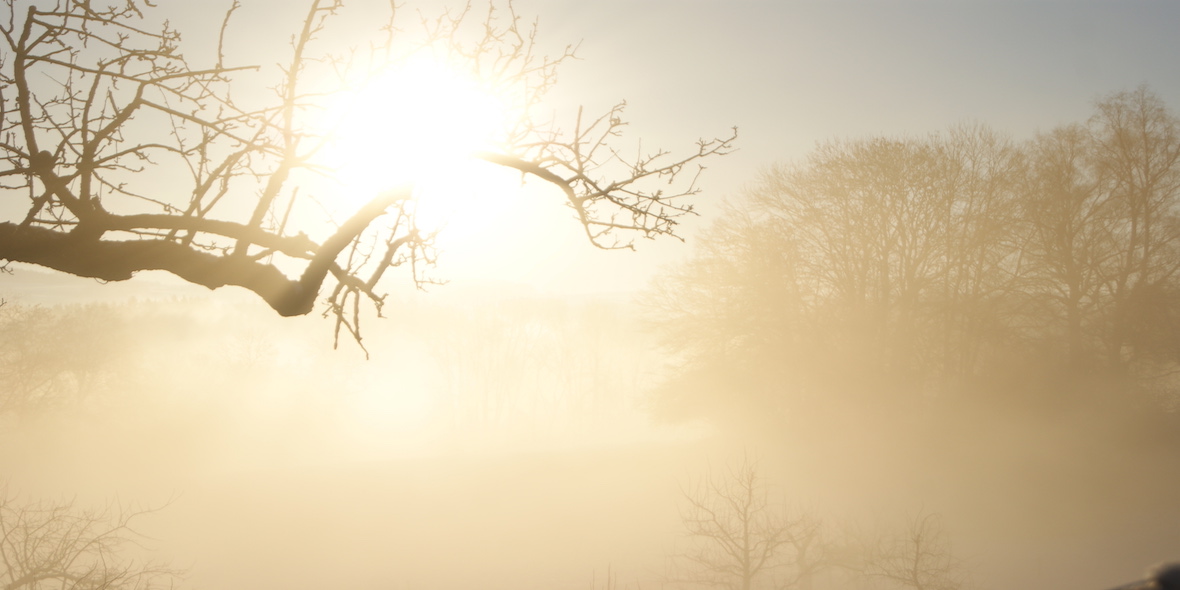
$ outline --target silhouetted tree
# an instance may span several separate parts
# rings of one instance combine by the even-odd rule
[[[669,345],[686,357],[686,375],[705,369],[719,374],[714,382],[695,375],[688,380],[714,389],[729,405],[746,394],[758,413],[806,415],[810,408],[830,403],[829,393],[835,389],[859,404],[892,403],[899,395],[913,400],[931,387],[955,383],[980,370],[981,357],[1008,336],[1000,318],[1016,285],[1018,211],[1015,200],[1020,160],[1016,147],[984,128],[964,128],[922,140],[877,139],[835,142],[820,147],[802,164],[772,168],[705,234],[695,259],[658,281],[646,298]],[[674,381],[668,393],[680,394]]]
[[[1026,245],[1027,273],[1039,316],[1049,320],[1039,337],[1052,348],[1062,350],[1073,373],[1087,376],[1102,375],[1125,387],[1148,386],[1174,372],[1180,350],[1176,336],[1180,318],[1178,270],[1180,266],[1180,122],[1146,86],[1112,95],[1096,103],[1096,114],[1086,123],[1063,127],[1037,137],[1030,145],[1030,173],[1024,207],[1030,235]]]
[[[1042,385],[1065,373],[1086,377],[1104,395],[1149,387],[1174,400],[1170,378],[1180,364],[1180,194],[1180,123],[1146,87],[1103,98],[1089,122],[1060,127],[1019,145],[983,127],[967,126],[922,139],[871,138],[822,144],[802,163],[771,168],[706,232],[694,259],[656,281],[646,299],[668,346],[682,357],[682,371],[662,388],[659,399],[674,412],[720,417],[729,410],[779,423],[827,409],[839,417],[850,408],[892,408],[907,412],[932,400],[987,393],[1047,400],[1076,387]]]
[[[1022,325],[1013,325],[1011,318],[1020,316],[1019,293],[1023,285],[1022,265],[1023,224],[1019,207],[1020,178],[1026,164],[1022,149],[1005,137],[983,126],[963,126],[951,129],[945,137],[935,140],[940,168],[936,182],[944,196],[942,214],[946,217],[943,250],[935,258],[946,258],[936,273],[933,288],[921,304],[930,318],[925,325],[932,329],[919,346],[926,360],[923,366],[933,374],[926,375],[927,386],[949,392],[961,389],[995,364],[990,358],[1019,341]],[[909,231],[922,231],[917,223]]]
[[[1080,125],[1069,125],[1038,136],[1030,144],[1030,165],[1026,198],[1022,201],[1023,215],[1029,225],[1029,239],[1024,248],[1027,261],[1028,290],[1038,302],[1037,312],[1057,325],[1043,326],[1043,334],[1051,338],[1060,338],[1065,347],[1069,366],[1080,369],[1094,359],[1102,329],[1101,313],[1105,306],[1106,277],[1112,274],[1118,253],[1117,219],[1111,203],[1102,194],[1099,178],[1092,165],[1094,154],[1087,129]]]
[[[725,588],[731,590],[750,590],[754,588],[810,588],[812,578],[823,564],[822,524],[810,515],[789,516],[782,506],[769,497],[769,490],[756,462],[747,457],[718,473],[709,473],[693,487],[684,491],[684,505],[681,516],[688,545],[675,553],[670,581],[677,584]]]
[[[147,590],[173,587],[178,571],[136,558],[134,553],[140,550],[143,538],[132,526],[135,520],[150,512],[145,510],[128,510],[117,507],[103,511],[79,509],[71,502],[49,502],[21,503],[4,491],[0,498],[0,582],[8,590],[40,590],[59,589],[82,590]]]
[[[355,332],[359,301],[366,298],[380,309],[379,281],[390,267],[413,266],[415,280],[422,280],[421,264],[432,262],[431,237],[417,222],[409,187],[360,197],[361,205],[324,237],[299,223],[301,211],[316,217],[315,195],[300,190],[302,177],[325,172],[316,159],[327,138],[309,123],[326,96],[345,88],[345,83],[323,82],[362,58],[318,50],[316,44],[343,1],[312,0],[279,79],[266,81],[258,67],[229,65],[219,44],[215,63],[192,63],[182,54],[180,33],[156,18],[157,8],[141,0],[114,3],[62,0],[47,3],[6,0],[0,8],[0,33],[6,50],[0,67],[0,175],[9,206],[0,225],[0,260],[25,262],[84,277],[120,282],[143,270],[163,270],[210,289],[233,284],[253,291],[281,315],[308,314],[328,280],[327,311],[337,317],[337,328]],[[691,211],[699,160],[728,152],[734,136],[701,141],[693,152],[676,158],[661,150],[625,158],[614,143],[625,127],[622,102],[601,116],[573,118],[573,133],[563,133],[550,122],[550,109],[540,108],[561,64],[573,57],[572,48],[553,58],[536,54],[535,31],[522,27],[510,4],[505,17],[493,7],[481,23],[466,10],[424,19],[424,36],[409,43],[433,48],[513,97],[522,114],[500,137],[500,151],[479,153],[478,158],[543,180],[561,191],[594,246],[627,249],[635,236],[674,235],[678,218]],[[392,45],[404,35],[391,19],[375,50],[359,68],[379,70],[399,59]],[[251,89],[256,81],[274,85],[269,100]],[[228,31],[236,1],[227,13],[222,35]]]
[[[868,576],[886,580],[894,587],[909,588],[915,590],[957,590],[965,585],[966,570],[953,553],[949,538],[943,527],[941,517],[937,514],[918,514],[909,522],[904,530],[878,540],[876,544],[868,549],[863,571]]]

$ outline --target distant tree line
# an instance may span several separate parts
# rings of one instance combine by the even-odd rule
[[[728,411],[774,416],[806,416],[822,407],[906,407],[988,396],[1016,396],[1031,407],[1063,407],[1100,398],[1128,407],[1175,411],[1180,362],[1180,121],[1148,87],[1104,97],[1088,121],[1060,126],[1020,143],[978,124],[920,138],[872,138],[830,141],[817,147],[804,161],[765,170],[743,199],[733,202],[700,240],[696,257],[656,281],[646,297],[665,341],[684,360],[680,376],[665,385],[659,400],[666,411],[680,415]]]

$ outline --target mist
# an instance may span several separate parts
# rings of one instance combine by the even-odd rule
[[[370,361],[350,342],[334,353],[323,320],[291,321],[259,311],[256,305],[175,286],[172,298],[100,303],[21,304],[11,300],[3,307],[7,387],[2,466],[12,498],[69,499],[77,505],[133,504],[160,509],[141,523],[159,556],[187,569],[183,583],[199,587],[245,588],[259,585],[385,587],[583,587],[608,570],[640,573],[660,560],[660,549],[676,522],[675,504],[668,502],[707,428],[649,424],[641,393],[663,370],[661,357],[635,322],[636,309],[626,301],[542,297],[525,293],[409,295],[385,322],[400,327],[366,338]],[[20,282],[50,296],[76,289],[89,296],[103,287],[21,269]]]
[[[194,3],[96,14],[83,2],[41,14],[46,37],[6,35],[0,62],[0,482],[0,585],[19,589],[490,588],[809,590],[1114,588],[1146,579],[1149,568],[1180,559],[1180,128],[1174,6],[1150,2],[1106,3],[680,2],[527,2],[466,11],[436,1],[395,8],[401,28],[382,28],[391,6],[366,0],[291,9],[288,1],[246,0],[209,9]],[[399,81],[378,76],[421,46],[446,54]],[[342,115],[353,104],[348,134],[316,127]],[[366,97],[356,72],[385,81]],[[1,29],[26,26],[16,2]],[[315,160],[336,148],[340,166]]]
[[[245,588],[262,585],[463,588],[644,586],[675,583],[686,541],[685,497],[701,481],[752,457],[776,509],[822,522],[825,542],[836,548],[897,535],[916,515],[937,514],[965,581],[987,588],[1099,580],[1111,586],[1137,576],[1143,564],[1165,560],[1176,547],[1175,446],[1155,436],[1157,426],[1108,413],[1030,414],[1005,401],[903,415],[849,410],[779,427],[718,408],[713,421],[672,418],[659,409],[658,389],[679,366],[640,318],[646,308],[627,299],[550,297],[519,291],[409,294],[385,322],[397,327],[366,339],[371,361],[347,341],[333,353],[323,320],[278,319],[252,303],[163,284],[170,297],[101,303],[5,304],[6,407],[2,463],[11,500],[56,499],[82,506],[134,505],[159,509],[138,521],[153,557],[184,569],[180,583],[194,587]],[[104,286],[22,270],[14,278],[52,298],[102,299]],[[880,586],[883,581],[833,570],[815,575],[814,587]],[[17,408],[14,370],[43,384]]]

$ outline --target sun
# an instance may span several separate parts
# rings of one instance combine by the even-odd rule
[[[327,111],[329,142],[322,161],[335,172],[337,197],[331,206],[348,214],[384,192],[409,185],[413,187],[413,211],[418,229],[437,233],[433,244],[446,258],[447,280],[527,280],[538,271],[529,259],[559,256],[564,247],[536,248],[539,243],[559,244],[551,234],[568,229],[572,220],[561,199],[549,199],[542,183],[525,185],[521,173],[472,157],[477,151],[497,151],[498,141],[519,115],[509,106],[513,102],[495,94],[479,79],[425,53],[408,60],[335,99]]]
[[[385,191],[412,184],[417,199],[424,203],[444,199],[443,193],[462,195],[477,187],[460,181],[469,178],[475,152],[494,149],[509,120],[508,102],[491,92],[481,80],[427,53],[420,53],[411,57],[336,98],[328,109],[329,140],[324,159],[337,176],[345,203],[358,205]]]

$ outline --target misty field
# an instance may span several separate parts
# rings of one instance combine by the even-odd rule
[[[1180,118],[1177,114],[1180,5],[1157,2],[678,2],[287,0],[6,0],[0,3],[0,590],[308,589],[1023,590],[1050,588],[1169,590],[1180,570],[1180,465]]]

